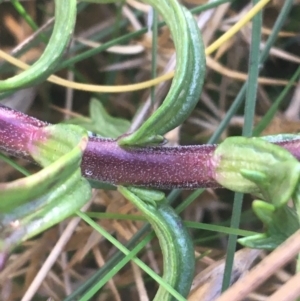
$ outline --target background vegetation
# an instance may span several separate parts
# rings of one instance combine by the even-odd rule
[[[246,24],[236,35],[222,44],[216,52],[207,58],[207,70],[204,88],[196,109],[184,124],[167,135],[171,145],[186,145],[218,142],[231,135],[239,135],[252,128],[252,121],[259,127],[254,127],[254,135],[299,132],[299,86],[295,84],[299,76],[299,25],[300,1],[274,0],[265,7],[261,24],[258,15],[254,22]],[[19,247],[11,256],[5,268],[0,274],[1,300],[21,300],[28,290],[34,290],[34,300],[62,300],[69,294],[68,300],[76,300],[76,291],[89,292],[101,278],[103,287],[91,300],[152,300],[157,287],[157,283],[132,262],[128,263],[113,277],[108,274],[118,264],[123,264],[117,248],[87,224],[78,219],[66,221]],[[160,25],[160,19],[150,6],[133,0],[118,3],[98,4],[79,2],[76,29],[63,61],[55,74],[72,81],[102,85],[114,85],[117,92],[118,86],[141,82],[173,70],[175,65],[174,48],[168,27]],[[235,251],[235,237],[243,234],[242,230],[261,231],[262,226],[251,211],[251,196],[245,196],[240,217],[238,208],[233,206],[233,200],[239,198],[227,190],[183,191],[176,190],[168,192],[175,208],[183,209],[182,218],[186,221],[192,235],[198,260],[193,291],[188,300],[212,300],[212,295],[228,285],[221,275],[225,265],[224,255],[227,251],[226,272],[240,278],[254,262],[268,254],[257,251],[239,250],[232,270],[230,262]],[[155,87],[134,91],[114,93],[95,93],[73,89],[47,82],[19,91],[13,91],[0,94],[1,103],[51,123],[66,122],[75,122],[103,136],[115,138],[129,130],[135,130],[164,98],[171,82],[165,81]],[[30,65],[41,55],[49,38],[53,23],[54,1],[13,1],[0,1],[0,49],[13,55]],[[96,190],[88,209],[95,221],[116,237],[121,243],[132,248],[149,229],[144,226],[144,221],[135,208],[115,191]],[[255,1],[212,1],[190,0],[181,2],[187,7],[194,10],[206,47],[246,15]],[[285,268],[276,270],[270,280],[248,296],[248,300],[264,300],[292,277],[295,267],[294,261]],[[157,273],[161,274],[162,260],[157,240],[152,239],[138,256]],[[1,170],[0,177],[2,183],[20,177],[19,173],[7,163],[0,162]],[[0,75],[3,80],[19,71],[4,61],[0,59]],[[245,95],[245,84],[250,71],[248,85],[253,84],[258,77],[257,96],[253,85],[253,95]],[[37,171],[37,167],[19,159],[16,161],[31,172]],[[63,252],[53,253],[59,239],[65,236]],[[30,285],[40,270],[39,279],[43,281],[41,285]],[[53,266],[45,266],[44,262],[49,255],[53,261]],[[257,37],[251,38],[252,25],[257,29]],[[251,68],[254,64],[259,67],[259,78]],[[261,44],[262,52],[254,52],[257,42]],[[245,98],[252,99],[247,106],[243,105]],[[273,25],[282,23],[278,33]],[[270,47],[270,53],[264,51],[266,45]],[[273,263],[285,259],[276,258]],[[290,2],[293,10],[287,9]]]

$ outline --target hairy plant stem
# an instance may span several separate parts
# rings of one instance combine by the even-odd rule
[[[125,148],[119,146],[117,140],[95,137],[91,136],[84,154],[81,167],[83,175],[88,179],[111,184],[120,185],[129,185],[158,188],[184,188],[189,189],[203,187],[217,188],[222,187],[214,180],[214,165],[211,159],[214,152],[217,146],[212,144],[192,146],[165,147],[161,146],[140,148],[132,147]],[[38,129],[49,124],[4,106],[0,106],[0,150],[12,156],[24,158],[28,160],[33,161],[29,154],[28,149],[35,138],[35,134]],[[288,140],[280,140],[280,135],[277,141],[275,138],[275,143],[283,147],[293,154],[300,161],[300,139]]]

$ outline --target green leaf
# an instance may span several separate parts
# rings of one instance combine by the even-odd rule
[[[67,179],[69,175],[73,173],[80,168],[81,156],[87,143],[87,137],[84,131],[80,128],[76,127],[78,133],[72,135],[75,126],[57,125],[39,129],[35,134],[32,144],[28,146],[33,157],[37,162],[43,166],[48,166],[32,176],[27,177],[7,183],[0,183],[1,200],[0,205],[0,212],[5,213],[31,200],[36,199],[50,190],[60,186]]]
[[[28,149],[34,159],[45,168],[31,176],[8,183],[0,183],[1,200],[0,207],[0,222],[1,226],[0,237],[1,251],[8,251],[20,242],[33,236],[43,231],[64,219],[80,208],[89,200],[91,193],[91,188],[87,181],[81,175],[80,165],[83,152],[88,142],[88,137],[86,131],[79,127],[74,125],[69,125],[59,124],[38,129],[33,135],[32,140],[28,144]]]
[[[274,205],[258,200],[253,202],[253,209],[257,216],[261,219],[264,224],[266,230],[265,233],[242,238],[238,240],[244,246],[252,248],[267,249],[271,250],[276,248],[281,244],[295,232],[299,229],[299,223],[297,215],[295,210],[285,205],[277,209]]]
[[[76,118],[68,120],[67,123],[72,123],[81,126],[87,130],[97,134],[104,137],[116,138],[125,133],[129,129],[130,123],[128,120],[120,118],[110,116],[106,111],[104,107],[99,100],[92,98],[90,102],[90,119],[84,118]]]
[[[68,179],[60,185],[46,192],[38,198],[28,202],[8,213],[0,215],[0,222],[1,226],[0,237],[0,248],[1,252],[6,251],[8,252],[21,242],[26,240],[40,233],[65,219],[84,206],[91,196],[91,188],[88,182],[81,175],[79,171],[78,171],[73,174],[68,176]]]

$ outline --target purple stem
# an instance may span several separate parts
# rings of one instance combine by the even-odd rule
[[[217,145],[184,146],[170,147],[121,148],[116,140],[91,137],[84,153],[81,167],[83,175],[87,178],[107,183],[125,185],[130,185],[161,188],[208,188],[206,187],[217,188],[221,186],[213,179],[214,168],[211,163],[211,157]],[[22,157],[32,161],[28,149],[32,140],[34,133],[40,128],[49,124],[3,106],[0,106],[0,150],[17,157]],[[300,158],[300,140],[284,141],[277,143],[288,150],[299,160]]]
[[[191,146],[169,147],[122,148],[121,148],[115,140],[108,140],[96,138],[91,138],[86,149],[83,157],[82,166],[83,175],[88,178],[96,179],[100,181],[116,184],[141,186],[163,188],[185,188],[208,187],[220,187],[213,178],[210,160],[216,145]]]

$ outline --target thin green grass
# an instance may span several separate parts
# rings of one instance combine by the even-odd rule
[[[256,126],[253,131],[253,136],[259,136],[263,131],[271,122],[274,117],[278,111],[280,106],[287,95],[288,93],[295,84],[299,79],[300,75],[300,67],[298,67],[294,74],[292,76],[288,83],[279,95],[275,100],[272,105]]]
[[[244,123],[242,135],[247,137],[251,137],[254,120],[256,104],[259,70],[260,45],[261,39],[262,17],[262,10],[253,18],[252,25],[252,32],[249,65],[249,74],[247,82],[246,95],[246,100],[244,108]],[[226,256],[226,260],[224,273],[222,287],[222,291],[224,291],[231,285],[231,275],[232,273],[237,242],[237,234],[229,234]],[[230,225],[232,229],[238,229],[240,225],[241,213],[242,213],[243,197],[244,197],[242,193],[235,193],[234,198],[231,223]],[[253,6],[259,2],[259,0],[253,0],[252,2]]]
[[[5,155],[1,153],[0,154],[0,160],[8,164],[13,168],[18,171],[25,176],[29,176],[32,174],[22,166],[16,162],[12,159]]]
[[[78,210],[77,215],[80,217],[98,232],[109,241],[122,252],[126,255],[143,270],[148,274],[156,281],[166,289],[171,294],[180,301],[186,301],[186,299],[181,296],[178,292],[167,283],[143,262],[137,258],[132,256],[132,251],[130,251],[126,248],[117,240],[112,236],[104,229],[101,227],[86,215]],[[90,300],[94,293],[104,285],[115,273],[110,272],[109,277],[106,276],[104,281],[99,282],[96,287],[98,289],[92,289],[85,295],[79,300],[83,301]],[[123,267],[119,264],[118,266],[114,268],[115,272],[116,272]],[[101,287],[100,284],[98,284],[101,283]]]
[[[157,77],[157,61],[158,41],[158,13],[154,8],[152,11],[153,16],[152,17],[152,27],[151,25],[152,33],[152,40],[151,59],[152,57],[151,64],[151,78],[153,79]],[[155,98],[155,86],[152,86],[150,89],[151,107],[154,108]]]
[[[38,26],[28,13],[22,4],[17,0],[11,0],[11,2],[14,7],[19,14],[27,23],[32,29],[34,31],[38,30],[39,28]],[[44,34],[42,34],[38,37],[45,43],[47,43],[48,39],[47,38]]]

